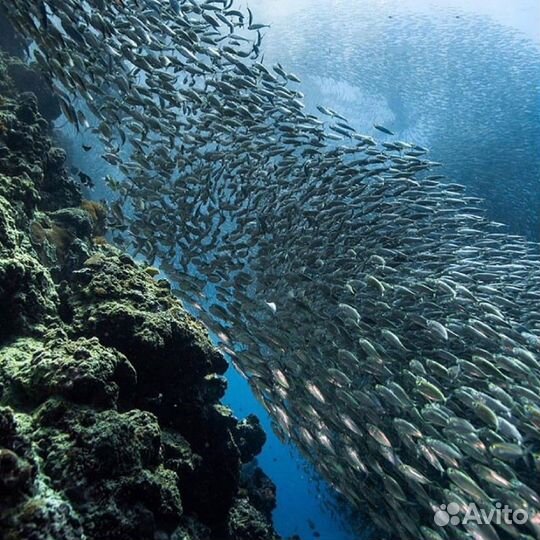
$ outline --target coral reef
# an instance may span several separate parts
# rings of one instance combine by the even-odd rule
[[[227,362],[210,342],[206,329],[185,311],[165,280],[157,280],[154,272],[105,242],[106,208],[99,203],[82,200],[79,189],[64,170],[65,153],[51,144],[49,122],[56,115],[53,97],[44,88],[40,78],[17,60],[0,55],[0,318],[0,537],[9,540],[82,539],[95,540],[277,540],[270,519],[275,502],[275,488],[262,471],[251,464],[265,442],[264,433],[254,415],[240,421],[220,401],[225,391]],[[26,92],[29,85],[37,88],[39,96]]]

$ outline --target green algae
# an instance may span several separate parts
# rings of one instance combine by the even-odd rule
[[[24,539],[93,540],[275,540],[269,513],[261,513],[254,505],[274,506],[274,492],[242,488],[242,467],[259,453],[266,438],[255,416],[240,422],[220,401],[226,389],[224,357],[211,345],[207,331],[172,295],[168,282],[154,279],[156,274],[104,241],[105,215],[101,204],[82,200],[79,188],[65,172],[65,152],[50,143],[48,122],[42,116],[43,104],[55,101],[39,88],[39,99],[16,86],[23,80],[36,80],[20,63],[0,55],[0,473],[0,535],[7,540]]]

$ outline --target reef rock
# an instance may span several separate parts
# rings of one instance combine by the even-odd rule
[[[42,116],[45,106],[48,120],[54,117],[54,105],[40,93],[40,78],[17,61],[0,55],[0,358],[0,538],[8,540],[83,540],[276,540],[267,503],[270,481],[246,480],[245,464],[252,461],[264,445],[265,435],[254,415],[240,422],[220,401],[225,392],[227,363],[219,351],[212,346],[205,328],[182,308],[165,280],[155,280],[155,272],[105,242],[106,208],[100,203],[82,200],[79,189],[65,170],[66,153],[50,144],[50,125]],[[39,97],[21,90],[21,79],[36,87]]]

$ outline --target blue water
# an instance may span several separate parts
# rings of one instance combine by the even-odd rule
[[[446,174],[450,181],[462,183],[469,188],[469,194],[484,197],[489,218],[508,224],[511,232],[535,241],[540,241],[540,2],[535,0],[319,0],[257,0],[257,17],[272,25],[265,35],[265,58],[269,63],[280,62],[300,76],[308,110],[314,111],[317,104],[329,106],[346,116],[355,129],[381,139],[385,136],[373,129],[373,124],[382,124],[392,129],[398,139],[415,142],[431,149],[429,158],[444,164],[437,173]]]
[[[371,531],[365,522],[363,534],[358,531],[362,525],[358,523],[354,524],[347,519],[352,510],[340,500],[338,501],[336,494],[318,474],[312,465],[305,460],[294,446],[281,442],[272,430],[271,420],[267,412],[254,396],[247,382],[232,366],[227,370],[228,389],[224,401],[234,412],[237,417],[242,418],[256,413],[267,435],[267,441],[258,460],[259,465],[277,486],[277,507],[274,513],[275,530],[285,538],[297,534],[304,540],[313,538],[316,531],[322,540],[361,540],[371,537]],[[69,164],[75,169],[81,169],[97,181],[90,197],[97,199],[110,199],[112,195],[104,183],[104,176],[117,174],[117,170],[103,160],[94,160],[89,168],[89,156],[100,153],[97,137],[89,133],[83,135],[77,134],[69,124],[59,120],[57,125],[62,127],[59,134],[62,144],[68,151]],[[82,144],[93,146],[89,155],[81,150]],[[220,340],[210,334],[215,344]],[[208,302],[212,303],[214,299],[209,297]],[[191,312],[196,317],[196,311]]]
[[[374,123],[388,125],[403,139],[430,146],[432,159],[441,161],[450,180],[465,183],[473,193],[484,196],[491,217],[510,225],[510,230],[540,241],[540,22],[540,3],[536,0],[361,0],[259,0],[250,4],[258,20],[272,23],[262,44],[266,62],[279,61],[301,76],[308,106],[312,111],[318,103],[330,106],[347,116],[359,131],[382,137],[372,129]],[[316,531],[323,540],[358,540],[369,537],[369,529],[353,532],[346,508],[341,507],[332,491],[294,447],[280,441],[273,432],[268,414],[254,397],[246,381],[231,367],[227,374],[229,385],[225,400],[239,418],[255,412],[269,437],[258,463],[277,485],[278,504],[274,516],[277,531],[285,537],[298,534],[305,540],[313,538]],[[95,140],[88,133],[82,138],[67,127],[62,130],[72,163],[96,180],[93,198],[108,198],[110,194],[102,179],[116,171],[103,161],[88,158],[99,153]],[[89,155],[81,150],[82,143],[96,146]]]
[[[230,385],[224,402],[242,417],[254,412],[259,418],[269,438],[258,460],[259,464],[278,486],[277,499],[278,504],[274,514],[275,525],[278,532],[284,536],[298,534],[305,540],[313,537],[313,532],[317,531],[322,539],[335,540],[359,540],[370,537],[370,531],[365,531],[365,534],[355,533],[342,515],[331,511],[331,506],[335,501],[335,495],[293,446],[282,443],[272,431],[269,416],[253,395],[245,379],[231,368],[227,376]]]

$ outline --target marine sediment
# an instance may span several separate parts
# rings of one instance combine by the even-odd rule
[[[226,389],[226,360],[210,343],[206,328],[185,311],[165,280],[155,280],[154,273],[105,241],[107,208],[101,203],[83,200],[79,186],[65,171],[65,152],[51,143],[49,119],[58,114],[54,98],[38,75],[17,60],[0,53],[0,536],[6,540],[95,540],[278,540],[270,519],[276,498],[269,479],[252,464],[266,440],[256,416],[239,421],[220,401]],[[28,80],[37,81],[36,93],[26,93]],[[260,491],[252,478],[259,478]]]

